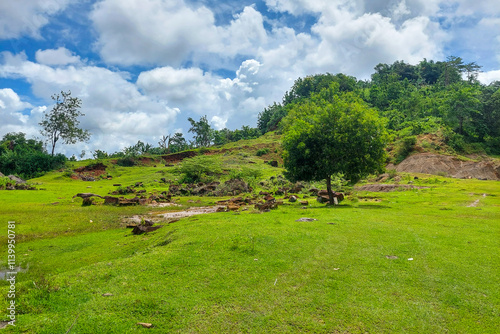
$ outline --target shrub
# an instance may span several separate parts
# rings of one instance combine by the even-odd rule
[[[125,157],[117,160],[116,164],[123,167],[131,167],[135,165],[135,160],[131,157]]]
[[[269,151],[269,148],[264,148],[257,150],[256,155],[256,156],[260,156],[259,157],[269,153],[270,149]]]
[[[179,171],[184,174],[184,177],[182,178],[183,182],[196,182],[205,181],[211,176],[217,175],[222,173],[222,170],[219,158],[211,156],[199,155],[201,156],[197,156],[183,160],[179,168]]]
[[[396,164],[400,163],[401,162],[412,152],[417,141],[417,140],[416,136],[406,136],[399,140],[396,145],[395,160]]]

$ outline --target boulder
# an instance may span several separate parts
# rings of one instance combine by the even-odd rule
[[[297,197],[292,195],[292,196],[289,197],[289,202],[291,202],[292,203],[297,202]]]
[[[23,184],[21,183],[26,183],[26,181],[14,175],[11,175],[7,176],[8,178],[17,183]]]

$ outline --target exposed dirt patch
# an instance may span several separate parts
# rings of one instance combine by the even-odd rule
[[[127,224],[139,224],[142,220],[146,219],[151,221],[155,223],[168,223],[177,221],[181,218],[190,217],[196,215],[212,213],[219,212],[217,211],[225,206],[212,206],[210,207],[193,207],[186,210],[180,211],[175,211],[163,213],[150,213],[147,215],[137,215],[130,217],[124,219],[123,222]]]
[[[396,171],[401,172],[418,173],[438,175],[445,175],[449,177],[465,179],[468,178],[474,178],[482,180],[500,180],[500,163],[490,159],[478,162],[472,161],[462,161],[455,157],[428,153],[414,154],[406,159],[395,167]]]
[[[165,161],[168,164],[173,163],[177,163],[187,158],[190,158],[198,155],[198,153],[193,151],[185,151],[187,152],[183,152],[166,155],[162,156],[162,157]]]
[[[171,212],[164,213],[154,214],[154,216],[159,217],[161,217],[165,219],[178,219],[191,216],[203,214],[214,213],[221,207],[219,206],[212,206],[210,207],[193,207],[183,211],[179,211]]]
[[[355,190],[360,191],[381,192],[401,191],[415,189],[425,189],[429,187],[422,187],[410,185],[387,184],[368,184],[359,187],[355,187]]]
[[[107,166],[101,163],[95,163],[97,164],[92,164],[87,166],[79,167],[73,171],[77,174],[77,178],[80,179],[85,180],[92,181],[97,178],[98,178],[102,175],[107,174],[106,170]]]

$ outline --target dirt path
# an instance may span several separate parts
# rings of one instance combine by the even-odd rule
[[[468,207],[477,207],[478,203],[479,205],[480,199],[477,199],[477,200],[467,206]],[[484,198],[488,195],[484,194],[481,196]]]
[[[156,222],[162,222],[170,220],[174,220],[176,221],[179,219],[196,215],[214,213],[222,206],[212,206],[210,207],[193,207],[186,210],[180,211],[175,211],[164,213],[154,213],[154,212],[144,215],[136,215],[131,217],[125,218],[123,222],[129,224],[139,224],[143,219],[147,219]]]

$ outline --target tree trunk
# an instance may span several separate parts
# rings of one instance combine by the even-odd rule
[[[329,203],[330,205],[334,205],[334,198],[331,186],[331,176],[328,176],[326,179],[327,190],[329,198]]]

